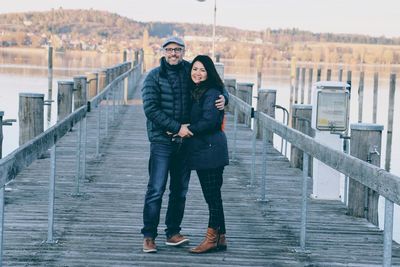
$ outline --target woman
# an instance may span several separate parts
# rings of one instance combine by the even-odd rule
[[[199,55],[192,61],[191,68],[191,80],[190,85],[193,102],[190,121],[189,130],[193,133],[193,137],[188,140],[188,149],[189,147],[188,159],[189,167],[197,172],[205,199],[208,205],[209,211],[209,220],[207,233],[205,238],[201,244],[189,251],[193,253],[202,253],[214,250],[224,250],[227,248],[225,236],[225,224],[222,200],[221,197],[221,188],[223,181],[223,174],[224,166],[229,164],[228,156],[227,141],[224,133],[221,128],[224,116],[224,110],[218,110],[215,106],[215,101],[221,94],[224,86],[210,57],[203,55]]]

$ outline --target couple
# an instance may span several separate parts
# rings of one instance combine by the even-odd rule
[[[193,253],[202,253],[215,250],[226,250],[224,215],[221,196],[222,177],[224,166],[228,164],[227,138],[221,129],[224,113],[223,108],[228,99],[228,95],[211,59],[207,56],[201,55],[196,57],[191,64],[183,59],[185,48],[184,41],[178,37],[170,37],[162,45],[163,51],[160,66],[150,71],[144,82],[142,90],[144,111],[147,118],[147,131],[150,142],[149,177],[143,212],[143,220],[144,226],[141,231],[144,237],[143,252],[157,252],[155,241],[159,222],[162,197],[165,191],[168,178],[170,174],[169,199],[165,222],[166,226],[166,245],[177,246],[188,243],[189,239],[180,234],[181,224],[183,217],[191,170],[197,170],[204,197],[209,207],[209,221],[206,236],[201,244],[189,251]]]

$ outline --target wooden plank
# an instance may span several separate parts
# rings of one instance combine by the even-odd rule
[[[227,227],[228,251],[201,255],[192,255],[186,250],[202,240],[207,226],[208,212],[197,177],[193,171],[181,232],[191,238],[191,245],[178,248],[165,246],[163,232],[168,191],[164,198],[157,241],[159,253],[151,255],[141,252],[142,240],[141,234],[143,201],[148,178],[147,169],[149,146],[146,135],[145,121],[140,101],[135,101],[136,105],[124,106],[122,116],[113,124],[106,139],[103,134],[99,158],[94,157],[96,146],[93,132],[96,128],[96,112],[88,113],[88,152],[87,175],[81,183],[82,197],[74,197],[75,153],[77,131],[73,128],[57,145],[57,166],[55,220],[55,237],[57,244],[45,244],[47,225],[47,206],[49,159],[39,159],[19,174],[9,186],[11,190],[6,192],[5,237],[4,265],[9,266],[303,266],[363,266],[380,265],[382,257],[382,232],[364,219],[347,216],[345,207],[341,202],[310,199],[309,204],[306,246],[310,253],[300,253],[293,251],[299,244],[301,184],[302,173],[297,169],[291,168],[289,163],[272,145],[268,145],[267,164],[267,203],[257,203],[260,180],[256,179],[254,188],[247,188],[250,175],[251,153],[251,132],[244,124],[239,125],[237,161],[226,167],[222,191]],[[261,170],[261,141],[257,141],[256,173],[258,178]],[[232,140],[233,118],[228,114],[226,133],[231,144]],[[393,265],[400,265],[400,247],[395,243],[393,254]]]

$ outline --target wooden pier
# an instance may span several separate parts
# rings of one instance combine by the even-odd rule
[[[201,242],[206,230],[208,215],[196,174],[192,173],[182,232],[190,238],[191,245],[177,248],[166,247],[163,233],[165,209],[169,190],[165,193],[157,243],[159,250],[156,254],[142,253],[142,211],[148,176],[147,167],[149,144],[147,140],[144,115],[138,89],[135,98],[121,108],[120,113],[112,124],[100,147],[100,156],[96,158],[96,112],[87,113],[88,128],[86,177],[81,181],[80,188],[81,195],[75,195],[75,169],[77,132],[76,127],[57,143],[56,188],[54,238],[57,242],[53,244],[46,243],[47,233],[48,181],[50,170],[50,159],[44,158],[37,160],[17,176],[6,188],[3,266],[254,266],[382,266],[383,232],[364,219],[346,215],[346,206],[339,201],[331,201],[308,199],[306,251],[301,251],[299,243],[300,233],[302,170],[290,167],[290,162],[269,144],[267,152],[266,202],[259,201],[262,143],[257,141],[256,179],[253,187],[249,187],[251,158],[251,130],[244,124],[238,124],[236,159],[227,167],[224,174],[223,197],[227,229],[228,251],[194,256],[188,253],[188,248]],[[392,266],[400,266],[400,246],[393,242]],[[231,148],[233,137],[233,116],[229,113],[226,131]],[[309,190],[311,194],[311,182],[309,178]]]

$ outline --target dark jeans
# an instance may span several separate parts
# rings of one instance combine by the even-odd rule
[[[183,217],[190,176],[190,171],[187,166],[184,152],[182,148],[182,144],[172,142],[169,144],[152,143],[150,147],[149,172],[149,180],[146,193],[143,214],[143,220],[144,226],[141,231],[144,237],[151,237],[155,238],[157,235],[157,228],[159,223],[162,198],[165,191],[169,172],[170,176],[170,184],[169,189],[170,191],[165,223],[167,227],[165,231],[168,238],[180,232],[180,227]]]
[[[197,171],[202,189],[203,195],[208,205],[209,213],[209,222],[208,227],[219,230],[219,233],[224,234],[226,233],[223,205],[221,195],[221,189],[223,181],[223,172],[224,168],[222,166],[221,168],[198,170]]]

